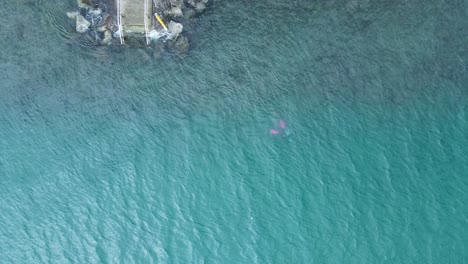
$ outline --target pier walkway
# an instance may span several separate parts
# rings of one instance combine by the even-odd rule
[[[124,44],[124,36],[133,36],[137,35],[146,37],[147,44],[149,44],[149,31],[151,27],[152,19],[152,0],[115,0],[117,9],[117,21],[120,33],[120,40],[121,44]]]

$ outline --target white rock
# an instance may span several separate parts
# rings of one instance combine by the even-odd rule
[[[187,3],[193,7],[197,6],[196,5],[196,1],[194,0],[187,0]]]
[[[92,10],[88,12],[95,17],[99,16],[102,12],[103,11],[99,8],[95,8],[97,9],[92,9]]]
[[[116,31],[115,33],[114,31],[113,37],[117,39],[120,39],[121,34],[120,31]]]
[[[73,12],[68,12],[66,13],[67,17],[71,18],[72,19],[76,19],[76,18],[79,14],[79,12],[77,11]]]
[[[172,7],[170,11],[169,10],[168,14],[173,16],[176,17],[182,17],[183,15],[182,9],[181,8],[176,6],[177,7]]]
[[[178,37],[179,35],[183,30],[183,25],[180,23],[176,23],[178,22],[171,21],[168,25],[168,30],[169,34],[168,39],[174,39]]]
[[[83,16],[79,15],[77,15],[76,18],[76,31],[80,33],[82,33],[86,32],[89,27],[91,23],[84,18]]]
[[[112,39],[112,34],[110,30],[108,30],[104,32],[104,36],[100,43],[102,45],[106,45],[110,44],[110,43]]]
[[[196,5],[195,10],[198,12],[202,12],[204,9],[205,11],[206,5],[202,2],[198,2]]]
[[[90,6],[89,4],[88,6],[89,0],[77,0],[77,1],[79,8],[89,8]]]
[[[107,31],[108,30],[107,26],[104,25],[99,27],[96,29],[96,31],[101,33]]]

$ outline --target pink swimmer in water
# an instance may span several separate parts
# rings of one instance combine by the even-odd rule
[[[270,129],[270,134],[273,135],[278,135],[279,133],[279,131],[275,129]]]
[[[270,129],[270,135],[279,135],[282,131],[286,129],[286,124],[284,120],[280,120],[278,123],[279,130],[278,128],[274,128]]]
[[[280,120],[278,124],[281,129],[285,129],[286,128],[286,124],[284,120]]]

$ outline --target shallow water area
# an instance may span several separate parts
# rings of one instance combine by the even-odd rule
[[[463,1],[304,1],[214,1],[187,34],[192,45],[187,55],[155,54],[137,47],[93,46],[74,31],[74,23],[65,14],[76,6],[76,1],[28,0],[6,0],[0,9],[0,28],[6,38],[0,38],[0,90],[0,253],[0,263],[427,263],[465,263],[467,259],[466,242],[468,172],[468,73],[468,5]]]

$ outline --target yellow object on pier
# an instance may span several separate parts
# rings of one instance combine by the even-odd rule
[[[168,31],[168,30],[165,24],[161,18],[156,12],[155,15],[155,16],[158,21],[165,30]]]

